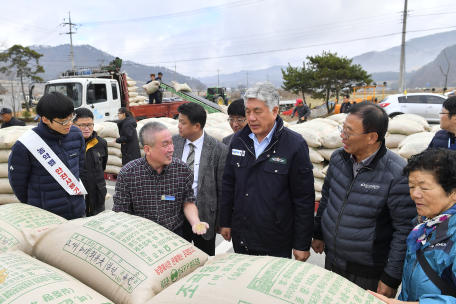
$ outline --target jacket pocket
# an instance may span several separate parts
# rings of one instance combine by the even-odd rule
[[[264,165],[264,171],[275,174],[283,175],[288,174],[289,168],[287,165],[272,163],[269,162]]]
[[[303,174],[308,172],[312,170],[313,170],[313,166],[311,162],[307,162],[309,163],[304,164],[299,167],[300,172]]]
[[[95,207],[99,206],[103,204],[104,204],[107,193],[106,182],[102,182],[97,184],[97,197],[96,206],[93,207]]]
[[[232,165],[235,167],[246,167],[248,162],[248,161],[247,157],[243,156],[232,156],[230,163]]]

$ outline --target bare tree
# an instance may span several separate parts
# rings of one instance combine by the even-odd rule
[[[240,84],[242,85],[238,85],[237,87],[241,94],[246,91],[246,87],[247,89],[246,85]]]
[[[445,93],[445,89],[447,88],[447,80],[450,69],[450,62],[447,57],[446,53],[446,49],[444,49],[443,52],[444,52],[444,56],[448,64],[448,66],[446,74],[443,71],[442,66],[439,65],[439,67],[441,71],[441,72],[445,77],[445,83],[443,93]]]
[[[203,91],[203,92],[206,91],[207,87],[207,86],[202,83],[197,84],[195,87],[198,95],[199,97],[199,93]]]

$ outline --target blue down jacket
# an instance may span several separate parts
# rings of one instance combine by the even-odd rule
[[[448,148],[452,150],[456,150],[455,135],[445,130],[439,130],[435,135],[432,140],[428,147],[431,148],[431,147],[438,148]],[[451,139],[450,145],[449,144],[449,140]],[[451,145],[451,142],[455,143]]]
[[[13,147],[8,163],[8,177],[13,190],[18,199],[23,203],[38,207],[68,219],[68,220],[81,217],[85,211],[85,203],[82,195],[76,195],[70,196],[29,151],[21,142],[17,141]],[[83,136],[80,130],[76,127],[72,126],[69,134],[64,135],[52,133],[44,123],[40,122],[38,126],[33,129],[47,144],[62,161],[78,180],[79,174],[83,168],[85,155],[85,144]]]
[[[421,249],[429,263],[439,276],[456,290],[456,263],[455,265],[456,247],[456,216],[452,216],[449,220],[440,224],[440,226],[428,242],[423,245]],[[449,303],[456,304],[456,299],[450,296],[441,295],[440,291],[430,280],[424,272],[419,262],[417,262],[416,252],[411,250],[411,246],[408,247],[403,270],[402,285],[402,290],[398,300],[415,302],[419,301],[420,304]],[[439,229],[444,228],[439,234]],[[414,225],[418,224],[414,219]]]

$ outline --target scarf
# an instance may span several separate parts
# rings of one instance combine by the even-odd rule
[[[431,219],[429,219],[423,216],[417,216],[418,225],[415,227],[407,238],[407,246],[411,246],[412,251],[416,251],[420,249],[427,241],[428,237],[433,233],[439,224],[445,221],[449,218],[456,213],[456,205],[454,205],[443,213]]]

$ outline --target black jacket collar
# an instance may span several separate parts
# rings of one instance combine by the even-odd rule
[[[381,147],[372,161],[367,167],[366,165],[367,168],[374,169],[376,166],[379,160],[386,154],[387,150],[385,143],[385,141],[384,139],[381,143]],[[347,162],[351,162],[350,158],[351,154],[347,153],[342,147],[341,151],[343,159]]]

